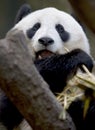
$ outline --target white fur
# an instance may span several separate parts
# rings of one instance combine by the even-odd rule
[[[66,53],[64,47],[69,48],[67,49],[72,50],[76,48],[79,48],[85,51],[89,54],[90,54],[89,45],[87,38],[82,28],[75,20],[72,16],[62,11],[60,11],[54,8],[50,7],[48,8],[47,8],[33,12],[34,13],[31,13],[24,18],[18,23],[17,23],[13,29],[16,29],[23,30],[24,34],[25,34],[30,51],[35,55],[34,53],[38,51],[43,49],[47,49],[55,53],[63,54]],[[66,31],[69,32],[70,36],[69,40],[68,41],[64,43],[61,39],[58,33],[55,28],[56,23],[57,24],[62,24]],[[29,28],[34,27],[32,26],[36,23],[39,22],[41,23],[41,27],[40,28],[35,34],[32,39],[28,39],[26,32]],[[52,38],[54,40],[54,44],[50,45],[46,48],[43,45],[39,44],[38,39],[46,36]]]

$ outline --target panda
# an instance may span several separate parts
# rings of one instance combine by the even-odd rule
[[[50,88],[50,89],[55,95],[63,90],[67,83],[70,78],[74,76],[78,69],[79,68],[83,71],[84,71],[81,66],[84,64],[88,69],[90,71],[92,71],[93,65],[93,61],[91,57],[90,50],[90,48],[88,40],[82,28],[76,20],[69,14],[63,11],[61,11],[53,7],[49,7],[32,12],[31,9],[30,5],[25,4],[21,6],[21,7],[17,14],[15,21],[15,24],[12,30],[22,30],[25,36],[27,42],[26,43],[28,47],[29,51],[33,58],[34,63],[37,69],[43,78],[48,84]],[[28,127],[24,128],[21,122],[25,121],[23,117],[16,108],[10,101],[3,91],[1,89],[0,91],[0,130],[17,130],[19,127],[19,130],[25,129],[28,130]],[[76,126],[76,130],[95,130],[95,100],[91,101],[91,103],[87,114],[84,120],[83,117],[83,102],[80,100],[78,100],[73,102],[70,106],[67,111],[71,116]],[[69,52],[67,52],[65,48],[69,48]]]

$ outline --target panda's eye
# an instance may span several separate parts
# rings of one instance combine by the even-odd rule
[[[42,25],[40,23],[36,23],[33,27],[27,30],[27,35],[29,39],[31,39],[40,27]]]
[[[57,24],[55,27],[57,31],[59,34],[59,35],[64,42],[68,41],[69,37],[69,33],[67,31],[66,32],[64,28],[61,24]]]

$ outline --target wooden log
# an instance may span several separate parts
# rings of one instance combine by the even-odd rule
[[[39,73],[36,69],[33,63],[31,55],[30,55],[27,47],[26,40],[22,32],[18,32],[17,30],[15,31],[10,31],[4,40],[0,40],[0,86],[2,89],[10,99],[15,105],[28,122],[31,126],[32,126],[33,130],[75,130],[74,124],[73,123],[69,115],[67,113],[67,117],[66,120],[61,120],[60,121],[59,116],[63,109],[61,105],[58,102],[55,97],[49,89],[48,85],[46,83],[39,74]]]

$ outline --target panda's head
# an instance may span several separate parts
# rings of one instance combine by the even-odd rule
[[[16,21],[16,25],[12,28],[15,29],[21,30],[24,32],[29,48],[33,55],[37,58],[41,58],[45,57],[49,55],[56,54],[62,54],[66,53],[66,50],[63,48],[65,47],[70,50],[72,50],[78,48],[79,48],[85,51],[89,54],[90,53],[88,41],[84,32],[83,33],[83,29],[81,27],[74,18],[70,15],[64,12],[57,9],[51,7],[39,10],[32,12],[30,11],[30,7],[26,5],[25,5],[23,6],[22,6],[17,16]]]

